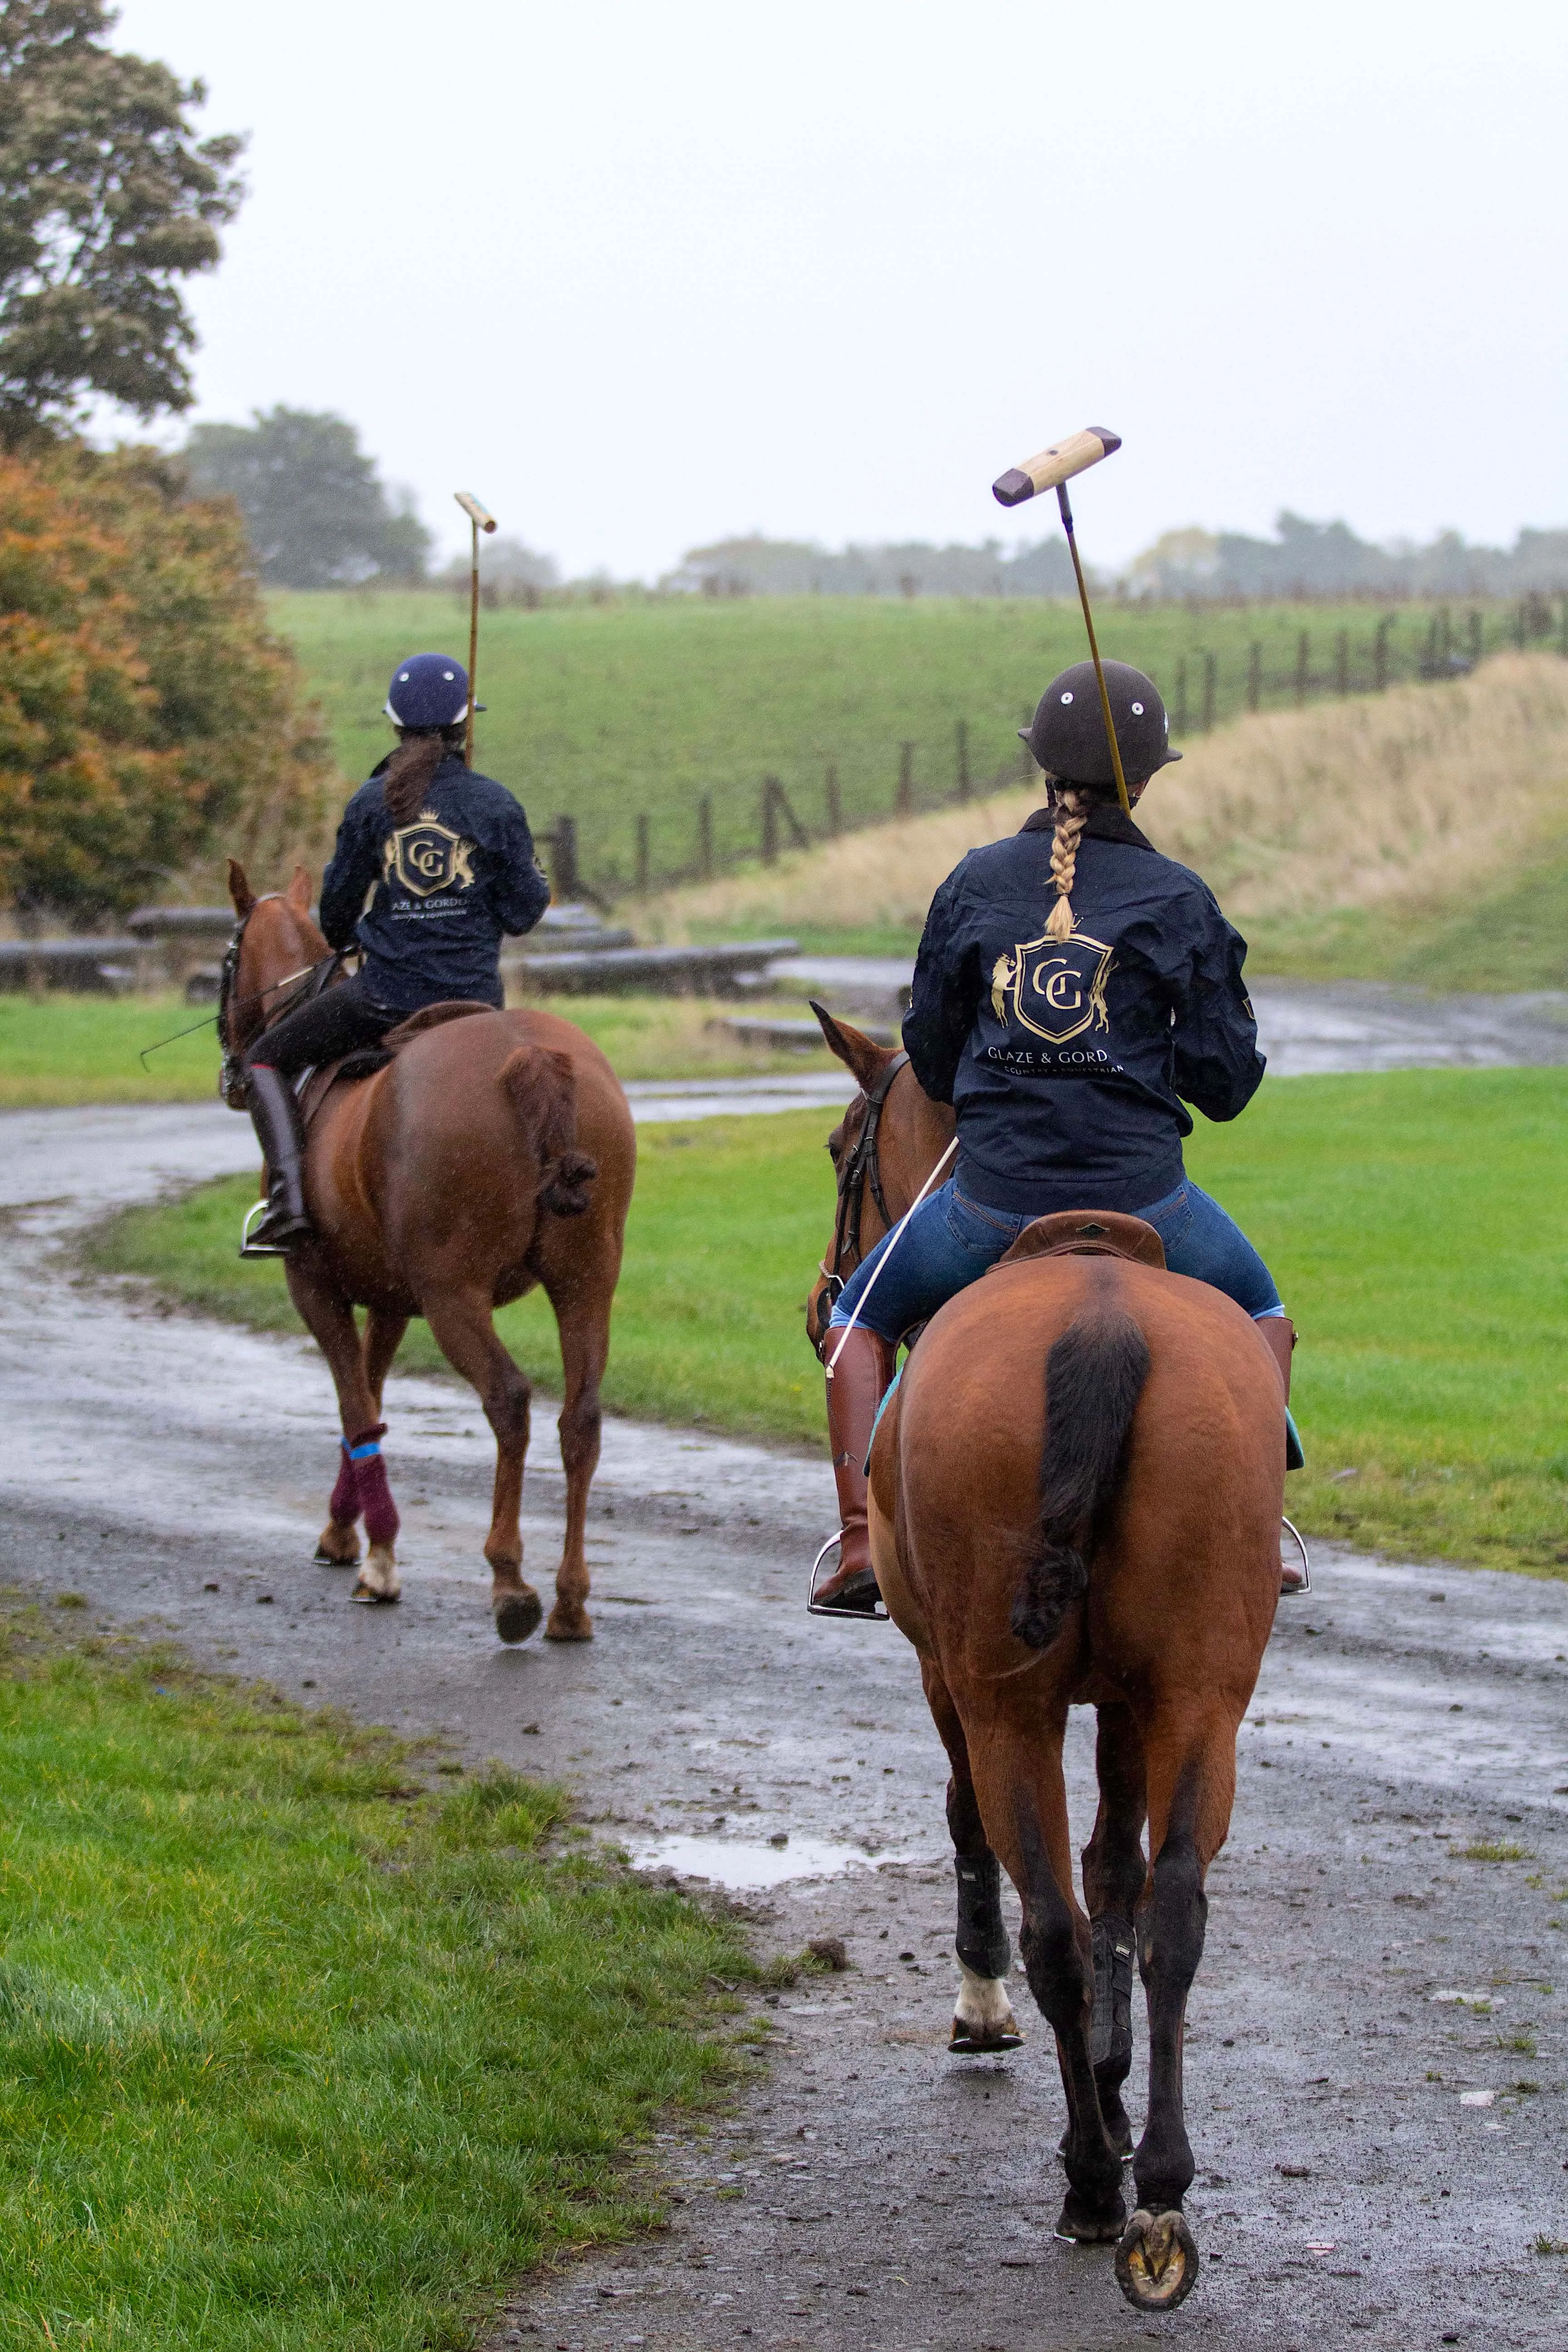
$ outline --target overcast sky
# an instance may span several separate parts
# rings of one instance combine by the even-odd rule
[[[208,0],[128,0],[117,39],[208,81],[207,129],[247,131],[249,195],[216,277],[197,283],[199,417],[238,420],[275,402],[341,412],[448,545],[465,533],[450,493],[472,488],[511,530],[579,572],[655,577],[688,546],[749,529],[825,541],[1040,535],[1055,507],[1006,517],[988,496],[994,475],[1070,428],[1103,422],[1127,444],[1075,499],[1089,559],[1112,563],[1183,522],[1265,531],[1282,505],[1385,539],[1449,527],[1506,543],[1521,524],[1568,524],[1564,12],[1559,0],[1327,0],[1291,9],[1216,0],[1064,6],[1011,0],[286,0],[217,8]]]

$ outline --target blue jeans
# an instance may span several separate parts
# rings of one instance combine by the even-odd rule
[[[952,1179],[917,1208],[858,1321],[892,1343],[983,1274],[1005,1253],[1032,1218],[985,1208],[961,1195]],[[1166,1197],[1136,1212],[1160,1234],[1170,1270],[1211,1284],[1229,1296],[1253,1318],[1283,1314],[1279,1294],[1260,1255],[1225,1210],[1188,1179]],[[838,1328],[849,1321],[889,1245],[889,1234],[865,1258],[835,1304],[830,1323]]]

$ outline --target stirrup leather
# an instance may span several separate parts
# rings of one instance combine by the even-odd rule
[[[859,1610],[845,1610],[820,1603],[816,1597],[823,1564],[842,1541],[842,1529],[828,1538],[816,1557],[808,1579],[807,1612],[835,1619],[859,1618],[866,1622],[890,1622],[889,1614],[879,1593],[876,1606],[869,1612]]]

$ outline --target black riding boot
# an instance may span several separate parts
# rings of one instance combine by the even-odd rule
[[[269,1180],[266,1212],[253,1231],[248,1232],[239,1252],[242,1257],[283,1255],[312,1232],[305,1205],[301,1162],[302,1137],[296,1098],[289,1082],[275,1067],[257,1063],[248,1071],[248,1108],[266,1162]]]

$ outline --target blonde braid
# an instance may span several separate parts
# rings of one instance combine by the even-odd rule
[[[1054,792],[1055,826],[1051,854],[1051,868],[1058,896],[1046,925],[1046,936],[1055,940],[1065,940],[1072,935],[1074,919],[1069,898],[1075,877],[1078,845],[1089,814],[1089,798],[1075,788],[1058,785]]]

